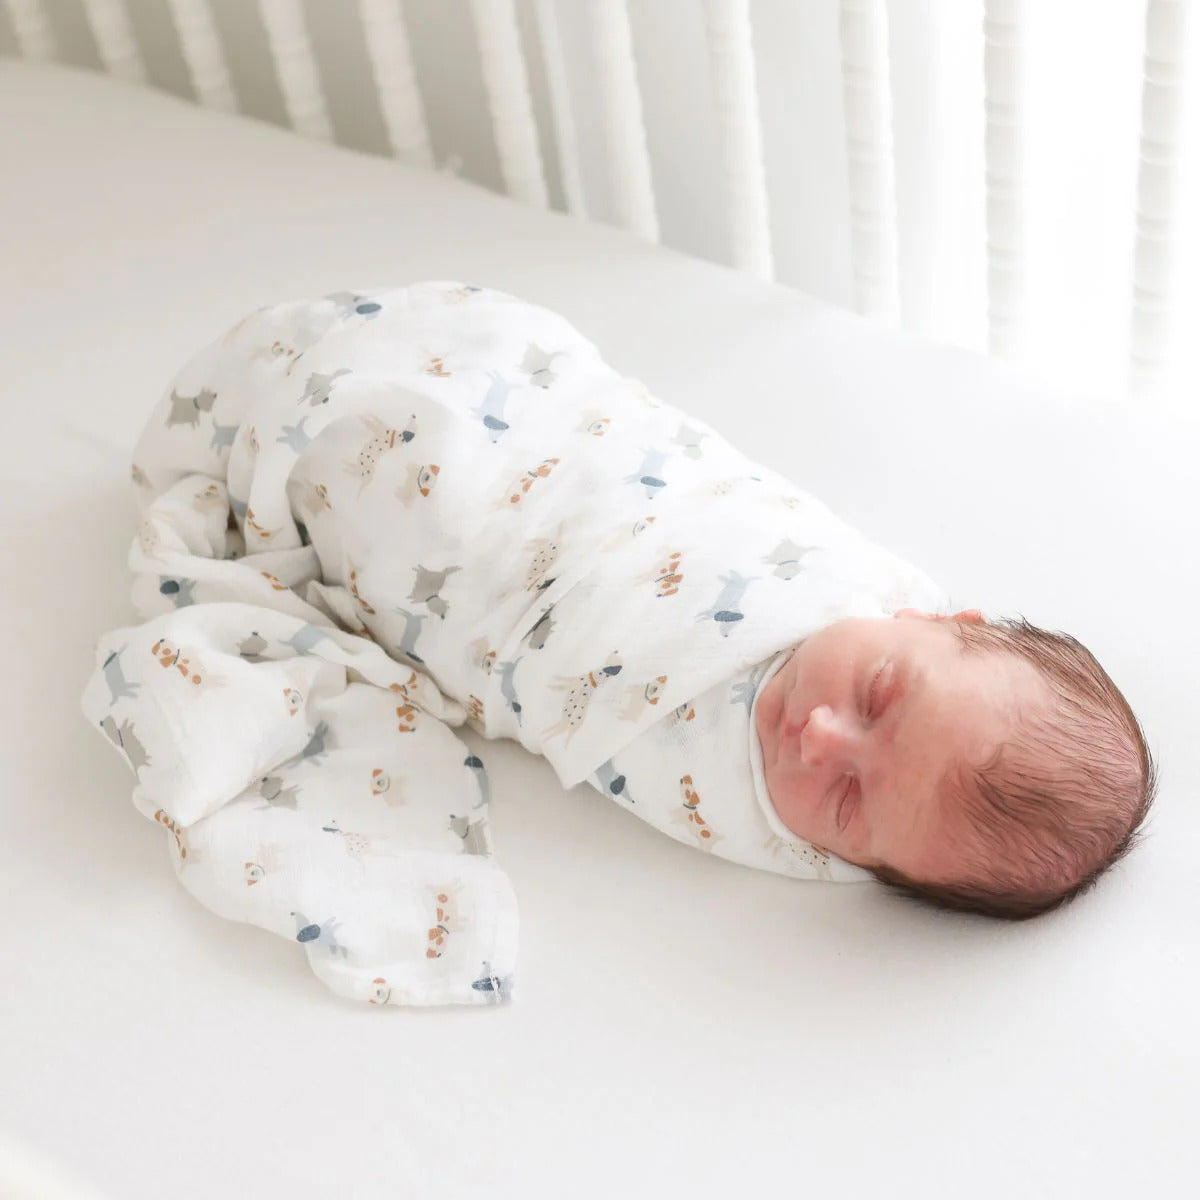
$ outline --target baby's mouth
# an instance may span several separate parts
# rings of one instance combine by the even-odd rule
[[[785,703],[782,707],[775,738],[774,756],[777,763],[786,759],[791,769],[795,769],[799,759],[800,738],[810,719],[807,715],[798,727],[789,726],[788,707]]]
[[[789,727],[789,709],[795,706],[794,701],[790,698],[781,705],[780,714],[780,736],[787,734]],[[811,718],[811,709],[798,726],[792,726],[792,736],[799,738]]]

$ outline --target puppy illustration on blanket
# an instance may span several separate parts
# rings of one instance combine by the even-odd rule
[[[606,364],[593,344],[560,315],[488,287],[433,280],[404,287],[342,292],[261,307],[191,357],[168,383],[132,454],[141,524],[129,553],[140,622],[101,637],[83,708],[135,772],[134,805],[204,853],[179,878],[208,908],[308,944],[310,966],[333,991],[364,1003],[497,1003],[510,999],[516,947],[516,897],[489,850],[487,768],[450,730],[466,720],[486,739],[511,738],[548,761],[565,789],[587,781],[689,846],[812,879],[830,874],[821,855],[783,854],[756,810],[745,742],[748,710],[763,664],[835,618],[938,605],[943,597],[927,577],[840,522],[823,504],[734,448],[712,428]],[[282,805],[254,790],[270,778],[289,799]],[[284,871],[261,862],[267,836]],[[402,765],[403,798],[388,783]],[[323,753],[306,755],[318,729]],[[716,720],[710,696],[730,710]]]

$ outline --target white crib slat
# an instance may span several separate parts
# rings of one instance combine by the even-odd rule
[[[898,249],[888,45],[888,25],[885,0],[840,0],[840,29],[850,201],[852,252],[856,310],[893,326],[899,322],[899,290]]]
[[[41,0],[6,0],[10,22],[13,28],[21,57],[36,60],[58,60],[60,56],[56,39]]]
[[[1137,394],[1152,390],[1163,378],[1168,346],[1172,265],[1176,228],[1177,190],[1180,158],[1187,0],[1147,0],[1144,61],[1130,360],[1131,388]]]
[[[146,67],[134,37],[127,9],[122,0],[84,0],[84,7],[96,41],[100,57],[109,73],[132,83],[144,85],[147,81]]]
[[[168,0],[183,56],[188,67],[195,93],[201,105],[220,111],[237,112],[238,104],[224,52],[214,21],[210,0]]]
[[[647,143],[626,0],[591,0],[590,13],[609,162],[619,225],[657,243],[660,239]]]
[[[488,96],[496,146],[508,195],[543,208],[548,208],[548,199],[530,93],[525,61],[518,29],[514,0],[471,0],[481,60],[482,76]]]
[[[586,219],[586,212],[577,133],[571,106],[570,91],[565,68],[565,57],[553,0],[536,0],[535,10],[539,34],[539,39],[546,75],[559,167],[567,210],[576,217]]]
[[[773,278],[767,196],[749,5],[749,0],[707,0],[708,45],[730,211],[733,265],[768,281]]]
[[[332,141],[332,127],[320,81],[320,77],[299,0],[259,0],[260,13],[268,38],[287,112],[294,129],[310,137]]]
[[[1021,37],[1024,18],[1024,0],[985,0],[984,37],[986,216],[988,276],[988,346],[992,354],[1014,356],[1020,351],[1025,327],[1025,239],[1023,205],[1024,117]]]
[[[433,167],[434,163],[428,126],[414,66],[407,25],[398,0],[359,0],[359,15],[376,84],[380,107],[393,153],[399,159],[414,166]]]

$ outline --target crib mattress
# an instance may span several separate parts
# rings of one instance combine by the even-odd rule
[[[788,1188],[810,1193],[985,1196],[1174,1193],[1200,1169],[1193,1132],[1200,1095],[1200,1036],[1193,997],[1200,980],[1200,907],[1193,881],[1200,757],[1191,723],[1200,652],[1196,420],[1143,408],[1096,410],[1087,397],[1053,392],[982,356],[885,332],[797,293],[433,173],[423,173],[76,69],[1,61],[0,354],[4,372],[0,642],[6,667],[0,880],[7,902],[0,965],[0,1132],[111,1197],[622,1194],[713,1196]],[[902,904],[876,884],[808,885],[707,857],[663,836],[583,784],[565,794],[547,764],[515,744],[460,735],[489,765],[494,846],[522,906],[518,993],[506,1009],[359,1009],[326,992],[295,945],[201,909],[175,880],[161,831],[132,809],[128,770],[82,722],[77,702],[98,632],[129,621],[125,556],[136,510],[127,455],[152,403],[179,363],[248,310],[277,300],[424,279],[457,279],[506,290],[564,313],[621,372],[696,415],[946,585],[956,603],[1072,631],[1092,647],[1130,698],[1160,762],[1160,796],[1145,843],[1079,903],[1015,926]]]

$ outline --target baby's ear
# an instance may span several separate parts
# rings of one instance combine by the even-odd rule
[[[980,610],[976,609],[969,609],[947,616],[943,616],[939,619],[953,620],[969,623],[986,623],[986,618]]]
[[[929,620],[944,621],[961,621],[969,623],[983,623],[987,620],[979,609],[962,610],[954,614],[933,613],[915,608],[905,608],[893,613],[894,617],[911,617]]]
[[[908,607],[896,611],[893,615],[896,618],[904,618],[937,619],[937,615],[924,610]]]

